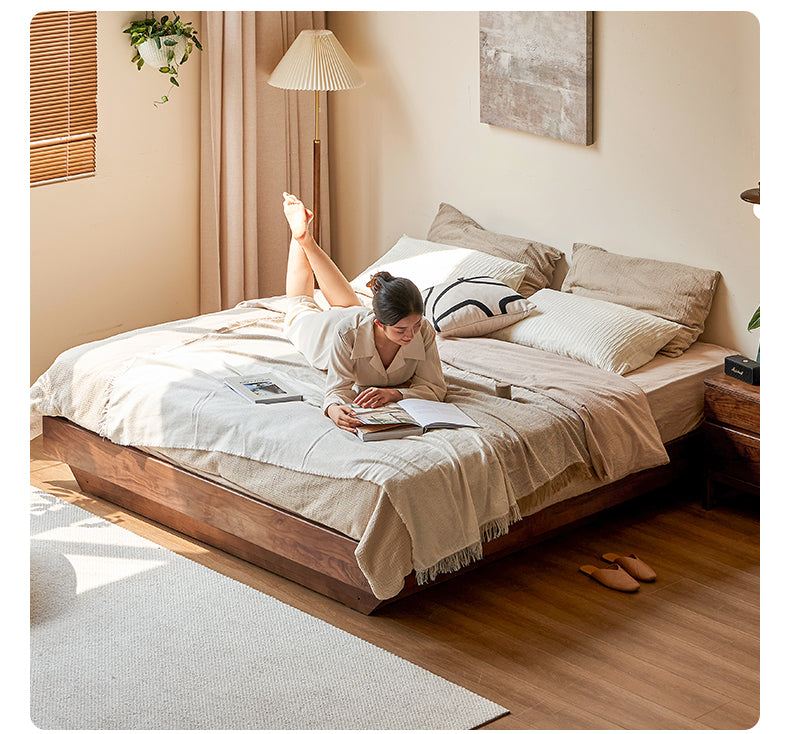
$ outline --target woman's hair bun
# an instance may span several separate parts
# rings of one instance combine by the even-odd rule
[[[379,271],[371,276],[370,280],[368,281],[367,286],[371,290],[374,295],[380,290],[384,283],[394,280],[394,278],[388,271]]]
[[[416,314],[423,315],[424,309],[423,299],[420,291],[414,282],[404,277],[396,277],[385,271],[380,271],[372,275],[366,286],[371,289],[373,296],[371,305],[378,321],[383,325],[393,325],[404,318]]]

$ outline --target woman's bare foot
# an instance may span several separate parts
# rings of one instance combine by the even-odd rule
[[[289,251],[288,271],[286,281],[286,294],[313,294],[313,276],[321,291],[331,306],[343,307],[361,305],[360,301],[350,284],[327,253],[319,247],[308,230],[308,226],[313,218],[313,213],[294,195],[284,192],[283,197],[283,208],[293,236]],[[291,285],[289,289],[289,275]]]
[[[309,224],[313,217],[313,213],[309,210],[305,208],[304,204],[294,195],[284,192],[283,195],[283,206],[284,212],[294,238],[299,242],[306,235]]]

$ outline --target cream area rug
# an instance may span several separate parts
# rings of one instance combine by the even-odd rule
[[[350,634],[172,552],[40,490],[31,487],[31,721],[41,729],[226,729],[335,729],[471,729],[507,713],[502,707]]]

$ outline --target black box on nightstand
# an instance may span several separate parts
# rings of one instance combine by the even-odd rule
[[[726,356],[724,362],[725,370],[725,374],[751,385],[760,385],[760,363],[740,355]]]

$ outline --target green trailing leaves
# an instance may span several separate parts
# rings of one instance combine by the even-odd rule
[[[132,21],[130,25],[123,32],[130,35],[130,42],[133,46],[137,46],[149,39],[157,39],[157,46],[161,47],[162,42],[166,45],[174,45],[166,41],[160,40],[165,36],[182,36],[195,43],[198,49],[202,50],[195,31],[191,26],[191,22],[184,23],[180,21],[180,16],[176,15],[171,22],[166,15],[157,20],[155,17]]]
[[[152,17],[133,21],[123,32],[129,35],[131,47],[136,50],[132,61],[139,71],[145,63],[137,50],[139,46],[149,40],[153,41],[158,49],[164,47],[168,50],[167,59],[168,65],[158,67],[159,72],[169,75],[169,79],[172,85],[176,87],[180,86],[178,81],[179,67],[187,61],[193,48],[202,49],[195,30],[191,26],[191,22],[182,22],[179,15],[174,13],[172,19],[166,14],[157,19],[152,13]],[[187,41],[186,49],[178,63],[175,56],[175,48],[182,37]],[[153,102],[156,106],[168,102],[168,96],[163,95],[160,101]]]

